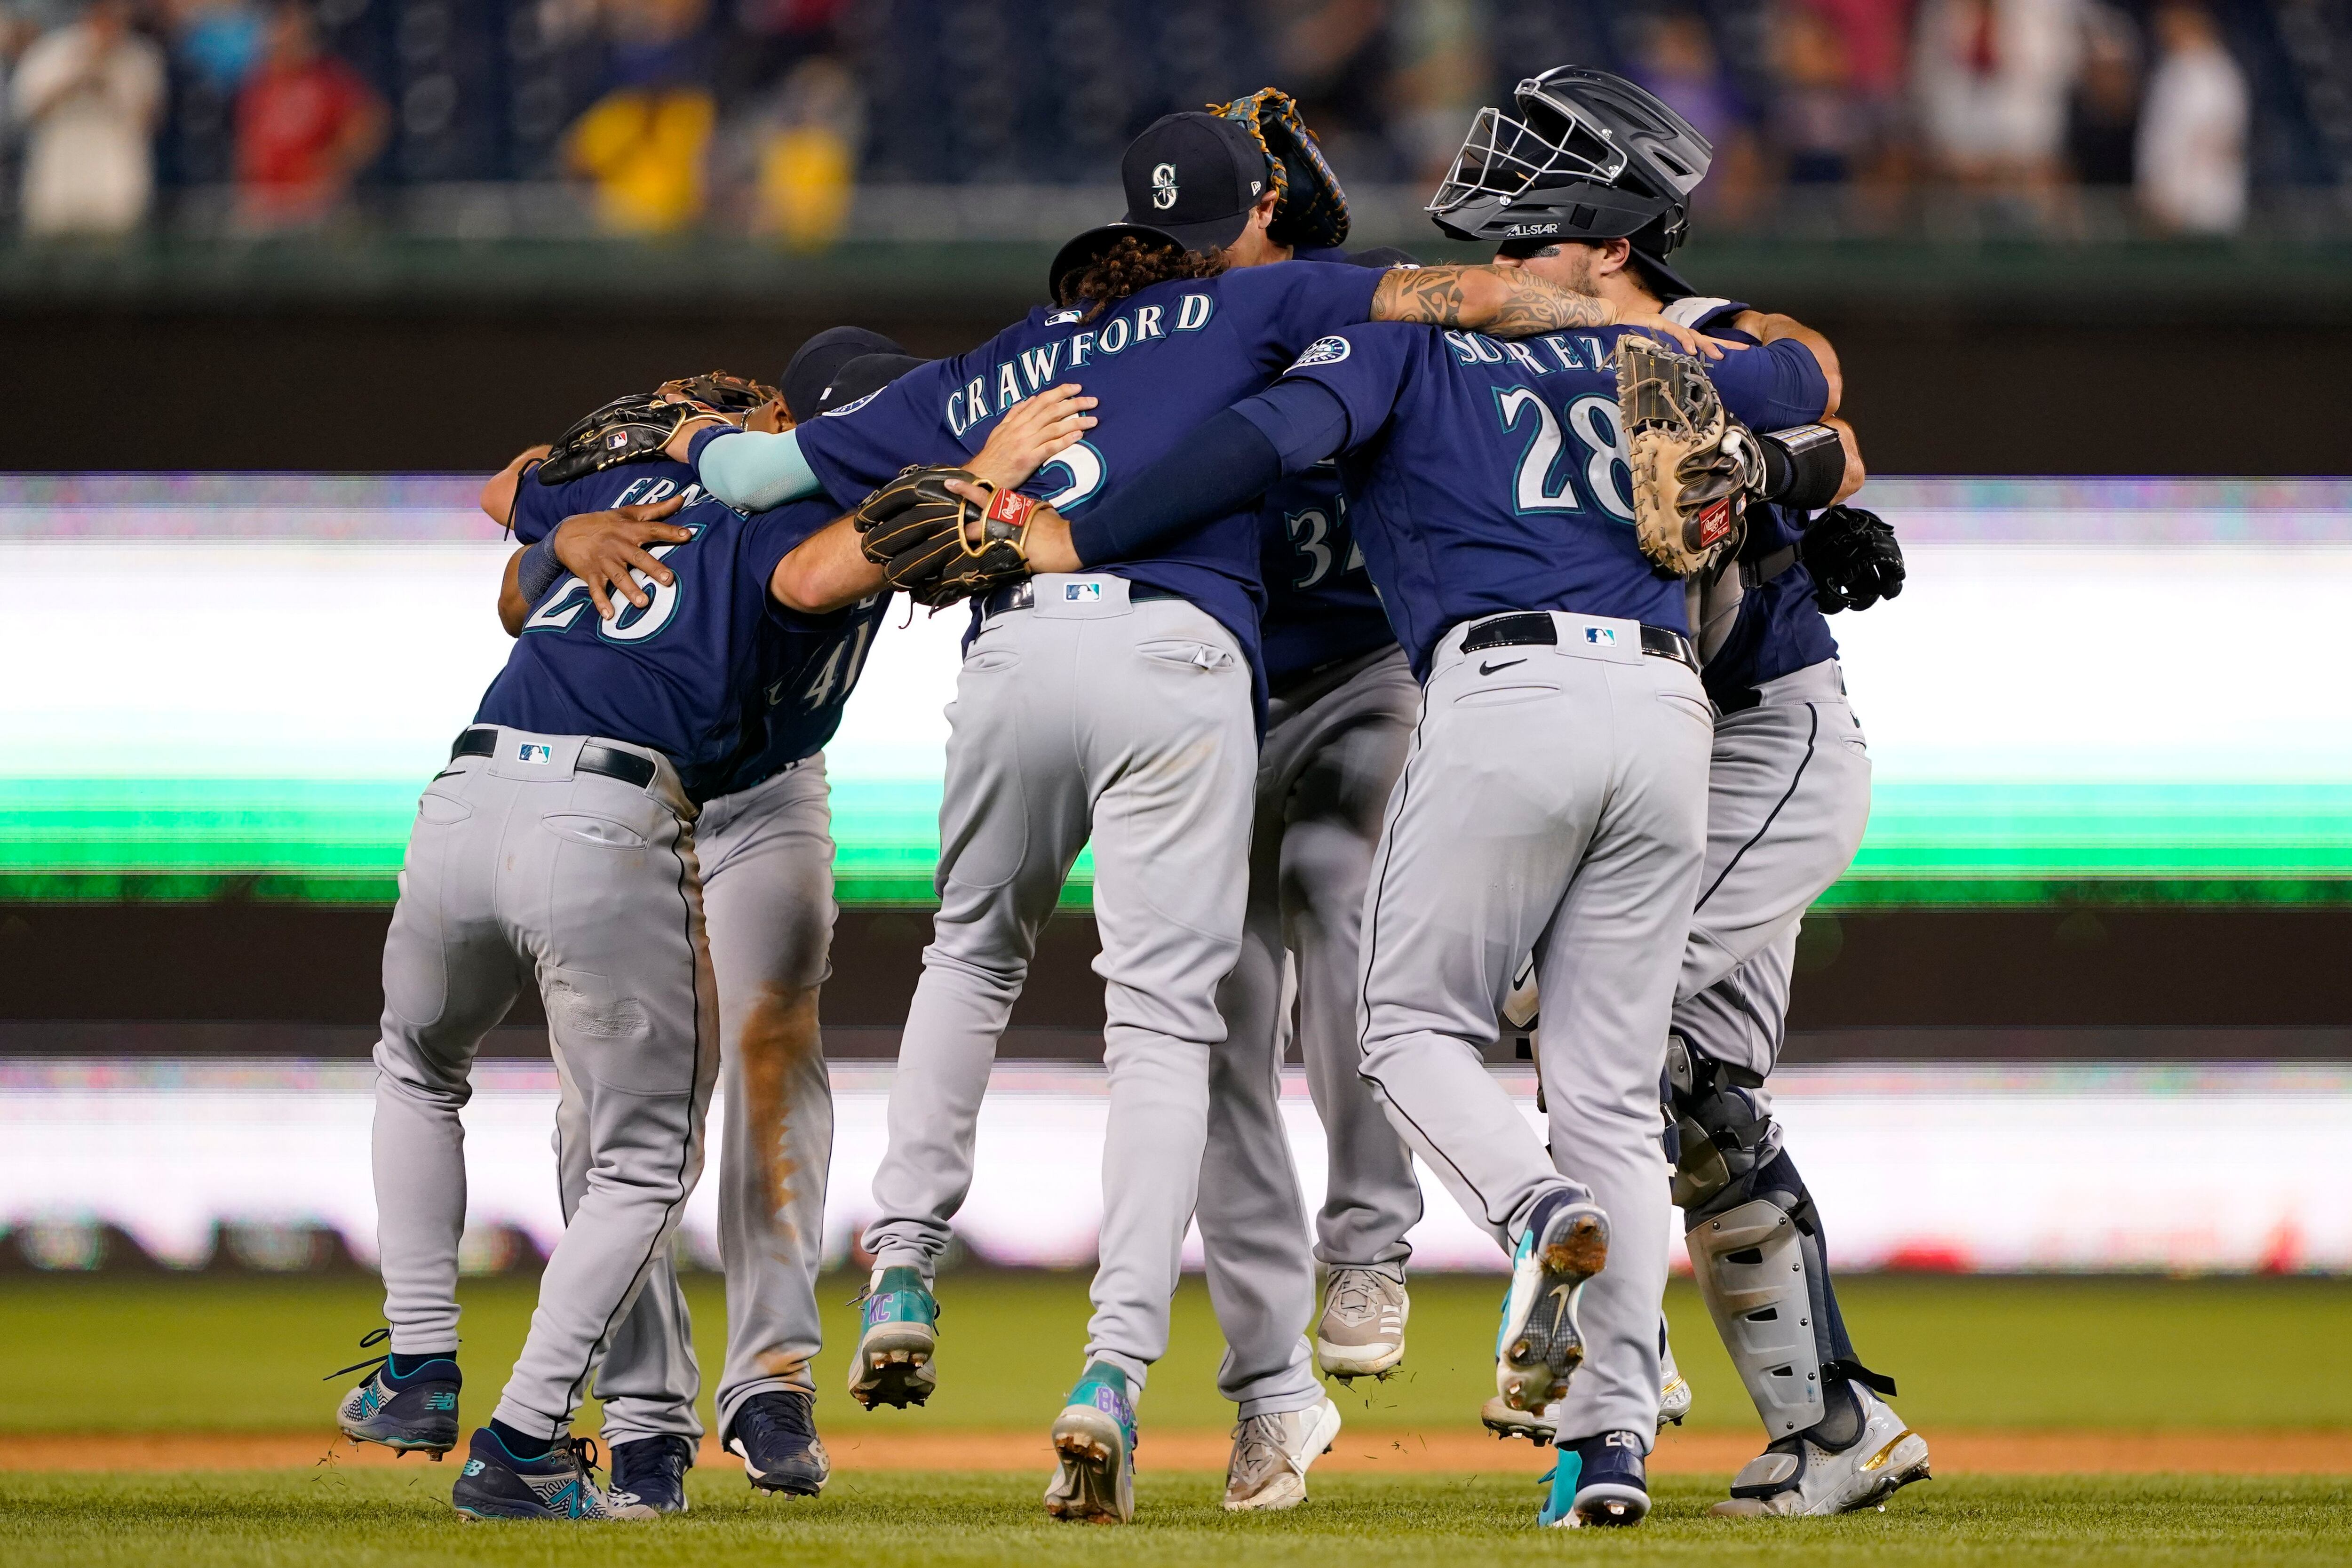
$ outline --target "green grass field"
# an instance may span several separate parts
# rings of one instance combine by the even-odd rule
[[[2321,1279],[2194,1280],[1858,1277],[1840,1292],[1861,1353],[1900,1382],[1906,1416],[1925,1426],[2352,1428],[2352,1283]],[[337,1391],[319,1376],[361,1357],[356,1340],[381,1322],[379,1288],[366,1276],[267,1278],[0,1277],[0,1432],[324,1429]],[[997,1430],[1049,1423],[1077,1368],[1087,1306],[1084,1274],[964,1271],[942,1279],[941,1391],[922,1412],[862,1414],[841,1394],[860,1279],[842,1274],[819,1282],[831,1342],[817,1368],[820,1424],[904,1422]],[[1499,1279],[1431,1275],[1415,1280],[1409,1362],[1393,1380],[1336,1390],[1353,1425],[1381,1429],[1463,1425],[1491,1389],[1490,1342]],[[1179,1297],[1171,1354],[1155,1371],[1141,1412],[1148,1426],[1224,1427],[1234,1417],[1213,1385],[1221,1345],[1201,1282],[1189,1279]],[[468,1406],[490,1397],[519,1347],[536,1290],[532,1281],[492,1277],[462,1287]],[[1678,1357],[1698,1393],[1693,1426],[1747,1429],[1755,1423],[1693,1289],[1678,1282],[1667,1300]],[[716,1375],[724,1321],[716,1277],[687,1276],[705,1375]]]
[[[1885,1514],[1754,1526],[1705,1519],[1727,1477],[1660,1477],[1654,1520],[1630,1535],[1531,1531],[1536,1489],[1523,1477],[1317,1475],[1309,1505],[1288,1515],[1230,1520],[1216,1508],[1219,1476],[1150,1468],[1151,1429],[1222,1427],[1233,1418],[1213,1386],[1219,1343],[1197,1280],[1179,1299],[1175,1343],[1146,1397],[1139,1527],[1114,1534],[1052,1526],[1038,1508],[1039,1475],[839,1473],[816,1502],[761,1499],[717,1466],[695,1475],[695,1514],[657,1525],[573,1530],[460,1525],[446,1508],[450,1467],[321,1465],[287,1471],[102,1476],[0,1471],[0,1563],[745,1563],[1192,1564],[1280,1555],[1297,1566],[1447,1563],[1496,1551],[1654,1563],[2286,1563],[2352,1562],[2352,1481],[2175,1477],[1944,1479],[1905,1491]],[[1890,1278],[1853,1279],[1843,1296],[1863,1352],[1902,1380],[1905,1414],[1920,1427],[2352,1428],[2352,1286],[2326,1280],[2005,1280]],[[0,1280],[0,1430],[9,1434],[310,1430],[324,1437],[338,1389],[319,1375],[359,1356],[353,1342],[380,1320],[369,1279],[16,1277]],[[819,1365],[820,1426],[837,1442],[887,1425],[1043,1429],[1074,1372],[1087,1306],[1083,1276],[971,1271],[943,1280],[942,1390],[926,1412],[862,1414],[841,1393],[841,1343]],[[1356,1430],[1465,1427],[1490,1382],[1486,1349],[1497,1281],[1433,1277],[1416,1281],[1410,1371],[1385,1384],[1336,1391]],[[529,1281],[484,1279],[465,1288],[468,1415],[478,1420],[522,1333],[532,1295]],[[1754,1423],[1693,1292],[1678,1285],[1668,1301],[1681,1357],[1699,1393],[1694,1425],[1746,1430]],[[690,1279],[704,1367],[715,1367],[721,1315],[716,1280]],[[821,1294],[836,1342],[847,1337],[856,1279],[830,1277]]]
[[[1657,1513],[1635,1532],[1535,1531],[1531,1486],[1454,1477],[1371,1481],[1353,1475],[1318,1479],[1309,1503],[1287,1514],[1232,1519],[1216,1508],[1216,1476],[1144,1476],[1137,1527],[1114,1532],[1051,1524],[1037,1505],[1038,1480],[1016,1477],[838,1475],[814,1502],[751,1498],[738,1479],[698,1474],[690,1514],[647,1526],[463,1525],[447,1510],[441,1478],[419,1470],[173,1477],[0,1477],[0,1558],[19,1568],[62,1564],[433,1564],[530,1565],[816,1563],[903,1568],[929,1563],[1045,1568],[1264,1562],[1354,1568],[1562,1560],[1680,1564],[2140,1564],[2343,1563],[2352,1553],[2352,1488],[2312,1481],[1937,1481],[1907,1489],[1889,1510],[1825,1521],[1730,1522],[1703,1517],[1715,1488],[1685,1479],[1662,1482]]]

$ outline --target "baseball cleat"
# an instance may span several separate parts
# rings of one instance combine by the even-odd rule
[[[1243,1419],[1235,1429],[1223,1506],[1227,1511],[1277,1510],[1294,1507],[1307,1500],[1306,1473],[1317,1458],[1328,1452],[1342,1426],[1339,1409],[1326,1396],[1301,1411],[1261,1415]]]
[[[475,1430],[467,1459],[453,1488],[452,1503],[457,1513],[469,1520],[524,1520],[601,1521],[628,1517],[645,1519],[655,1517],[650,1508],[625,1516],[615,1511],[593,1479],[597,1463],[593,1440],[583,1437],[562,1438],[543,1458],[517,1459],[488,1427]]]
[[[1097,1362],[1086,1370],[1051,1430],[1058,1458],[1057,1470],[1044,1494],[1047,1513],[1058,1520],[1108,1524],[1131,1522],[1133,1516],[1134,1449],[1137,1442],[1134,1409],[1123,1372]]]
[[[748,1480],[759,1489],[798,1496],[817,1496],[829,1476],[829,1457],[814,1426],[814,1394],[795,1387],[754,1394],[737,1409],[722,1437],[722,1447],[743,1459]]]
[[[612,1482],[606,1492],[607,1502],[616,1518],[637,1520],[688,1511],[684,1478],[694,1463],[695,1443],[682,1435],[662,1435],[613,1445],[610,1451]]]
[[[1661,1363],[1661,1384],[1658,1429],[1661,1433],[1667,1425],[1680,1426],[1690,1414],[1695,1400],[1690,1384],[1680,1373],[1669,1348],[1662,1344]]]
[[[1857,1440],[1838,1451],[1828,1451],[1801,1432],[1775,1442],[1735,1477],[1731,1497],[1709,1509],[1714,1517],[1822,1517],[1878,1506],[1901,1487],[1931,1478],[1926,1440],[1906,1426],[1893,1408],[1860,1384],[1851,1384],[1864,1416]]]
[[[1562,1445],[1554,1469],[1542,1478],[1551,1488],[1538,1512],[1538,1524],[1549,1527],[1623,1527],[1640,1523],[1650,1509],[1642,1447],[1634,1432],[1612,1431]]]
[[[1332,1269],[1327,1281],[1325,1308],[1314,1330],[1314,1350],[1318,1367],[1325,1374],[1347,1381],[1364,1374],[1387,1378],[1403,1360],[1410,1300],[1401,1272],[1381,1268],[1338,1267]]]
[[[1538,1409],[1565,1396],[1569,1380],[1584,1355],[1576,1307],[1584,1282],[1605,1268],[1609,1221],[1597,1205],[1562,1194],[1539,1205],[1517,1248],[1496,1342],[1496,1384],[1505,1405],[1517,1411]]]
[[[876,1269],[863,1302],[862,1332],[850,1369],[849,1393],[862,1406],[923,1405],[936,1387],[937,1378],[932,1363],[937,1345],[938,1303],[914,1267],[898,1266]]]
[[[1541,1447],[1554,1442],[1557,1427],[1557,1406],[1549,1405],[1539,1411],[1514,1411],[1499,1394],[1489,1396],[1481,1408],[1481,1423],[1499,1438],[1522,1437]],[[1662,1359],[1662,1386],[1660,1397],[1658,1431],[1662,1433],[1667,1425],[1679,1425],[1689,1415],[1693,1404],[1692,1389],[1676,1367],[1669,1351]]]
[[[330,1379],[368,1367],[370,1374],[343,1398],[337,1410],[337,1427],[354,1442],[379,1444],[403,1453],[425,1452],[437,1460],[458,1442],[458,1397],[463,1377],[453,1356],[396,1358],[413,1363],[403,1375],[392,1371],[395,1357],[389,1354],[327,1374]],[[379,1329],[360,1342],[363,1349],[384,1342],[390,1331]]]

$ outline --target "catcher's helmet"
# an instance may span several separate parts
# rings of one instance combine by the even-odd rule
[[[1653,93],[1621,77],[1571,65],[1520,81],[1514,93],[1517,116],[1492,106],[1480,111],[1449,175],[1427,206],[1442,231],[1461,239],[1628,239],[1651,270],[1685,293],[1691,291],[1663,263],[1686,234],[1688,193],[1705,177],[1712,159],[1712,145],[1681,116]]]

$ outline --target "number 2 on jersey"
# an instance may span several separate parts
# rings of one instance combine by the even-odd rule
[[[1583,510],[1573,478],[1563,474],[1554,489],[1553,473],[1571,431],[1584,456],[1584,480],[1594,500],[1609,514],[1629,522],[1633,516],[1620,413],[1614,401],[1594,394],[1579,398],[1568,407],[1567,433],[1547,401],[1534,390],[1522,386],[1496,391],[1497,410],[1505,430],[1517,428],[1530,411],[1536,419],[1514,476],[1513,500],[1521,513],[1549,511],[1575,512]]]

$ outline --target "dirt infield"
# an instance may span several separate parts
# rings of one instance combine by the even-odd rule
[[[1928,1429],[1935,1468],[1941,1474],[2060,1475],[2166,1473],[2352,1476],[2352,1431],[2155,1431]],[[314,1433],[0,1435],[0,1471],[162,1471],[271,1468],[400,1462],[384,1448],[356,1446]],[[831,1433],[827,1445],[837,1470],[1044,1471],[1052,1466],[1046,1440],[1037,1432],[948,1431],[859,1435],[853,1430]],[[1421,1433],[1349,1429],[1318,1468],[1372,1473],[1538,1473],[1551,1463],[1549,1451],[1465,1432]],[[1755,1454],[1759,1440],[1744,1433],[1668,1433],[1650,1462],[1654,1473],[1731,1473]],[[1230,1439],[1223,1431],[1146,1429],[1138,1457],[1148,1469],[1223,1471]],[[739,1463],[706,1438],[699,1463],[722,1468]]]

